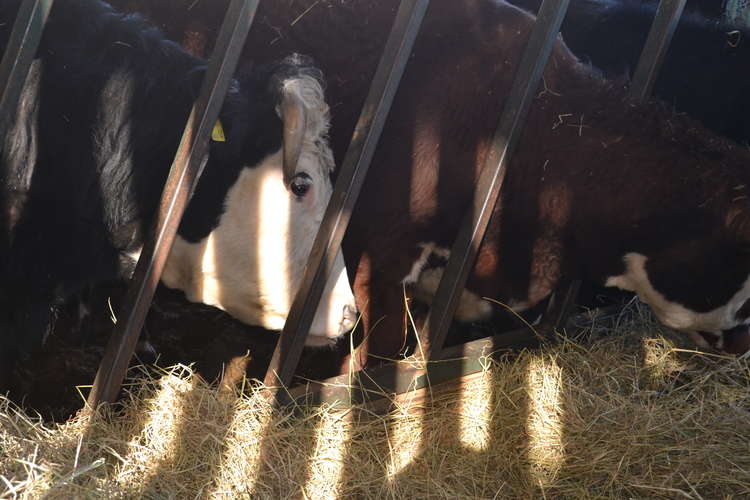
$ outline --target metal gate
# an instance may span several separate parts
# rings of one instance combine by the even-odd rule
[[[480,357],[502,346],[524,346],[534,342],[526,330],[509,332],[449,349],[442,349],[453,316],[503,184],[505,173],[570,0],[543,0],[495,133],[493,146],[476,186],[473,201],[455,243],[420,337],[420,364],[397,362],[391,365],[340,376],[323,382],[290,390],[279,390],[289,386],[301,356],[306,337],[340,246],[414,43],[430,0],[402,0],[342,165],[329,205],[315,240],[301,285],[294,299],[264,380],[270,397],[280,404],[293,401],[355,403],[381,397],[383,393],[399,394],[482,370]],[[114,329],[88,399],[91,408],[116,399],[186,205],[206,163],[209,139],[260,0],[232,0],[227,10],[199,96],[195,102],[168,177],[151,234],[146,241],[123,304],[123,316]],[[23,0],[0,66],[0,138],[5,136],[54,0]],[[686,0],[661,0],[631,85],[631,97],[644,101],[650,94]],[[547,312],[547,325],[563,326],[580,284],[574,281],[555,293],[554,305]]]

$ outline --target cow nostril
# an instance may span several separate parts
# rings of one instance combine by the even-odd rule
[[[348,319],[355,319],[356,317],[357,312],[356,308],[350,305],[345,305],[343,309],[344,317]]]

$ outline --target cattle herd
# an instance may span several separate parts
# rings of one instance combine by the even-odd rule
[[[628,98],[628,83],[655,10],[654,1],[573,0],[545,71],[456,316],[460,322],[491,321],[497,310],[485,297],[496,298],[521,313],[544,301],[563,281],[576,279],[636,293],[666,326],[687,332],[705,346],[736,353],[746,351],[750,338],[750,190],[748,30],[723,24],[689,2],[655,91],[657,99],[639,105]],[[56,0],[2,150],[0,204],[0,390],[5,390],[15,363],[26,356],[54,330],[57,310],[73,301],[83,301],[95,286],[129,279],[156,209],[163,185],[204,70],[225,2],[114,0],[114,8],[99,0]],[[335,166],[342,159],[399,1],[344,0],[307,3],[262,2],[238,72],[224,103],[205,170],[183,220],[162,277],[163,285],[182,291],[188,300],[219,307],[241,322],[277,331],[282,327],[331,192]],[[399,355],[406,343],[405,296],[429,304],[470,201],[540,0],[459,0],[431,2],[309,337],[309,345],[328,346],[354,326],[370,343],[358,363]],[[0,0],[0,39],[5,47],[20,0]]]

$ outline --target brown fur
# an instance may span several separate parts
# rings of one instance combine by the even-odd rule
[[[717,250],[733,259],[715,273],[746,273],[749,261],[733,243],[737,241],[724,225],[731,205],[747,215],[747,199],[736,200],[748,181],[749,154],[734,144],[710,134],[695,121],[674,114],[658,102],[639,107],[628,102],[624,85],[602,80],[596,72],[578,62],[561,42],[556,45],[509,171],[504,189],[468,287],[480,295],[533,304],[546,297],[563,278],[583,277],[603,283],[606,277],[623,272],[622,257],[627,251],[639,251],[665,262],[698,259]],[[400,280],[408,273],[410,262],[401,256],[420,242],[432,241],[449,248],[469,203],[478,168],[483,163],[533,19],[508,6],[493,2],[466,1],[433,7],[420,36],[345,241],[347,260],[366,254],[369,272],[354,280],[358,302],[366,304],[364,324],[366,329],[381,321],[371,336],[370,353],[392,355],[404,330],[394,297],[401,293]],[[707,307],[726,301],[730,285],[706,294]]]

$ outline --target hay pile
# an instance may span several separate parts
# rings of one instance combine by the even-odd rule
[[[211,498],[259,497],[264,498],[411,498],[434,497],[459,498],[717,498],[750,495],[750,377],[747,359],[730,359],[675,348],[675,343],[649,323],[619,325],[620,336],[605,336],[585,345],[571,341],[487,363],[486,371],[472,378],[465,391],[435,388],[430,401],[401,405],[383,417],[361,409],[346,412],[303,408],[301,416],[271,411],[256,393],[222,396],[183,366],[162,373],[142,372],[132,383],[128,399],[119,411],[77,418],[63,425],[47,426],[0,400],[0,498],[148,497]]]

